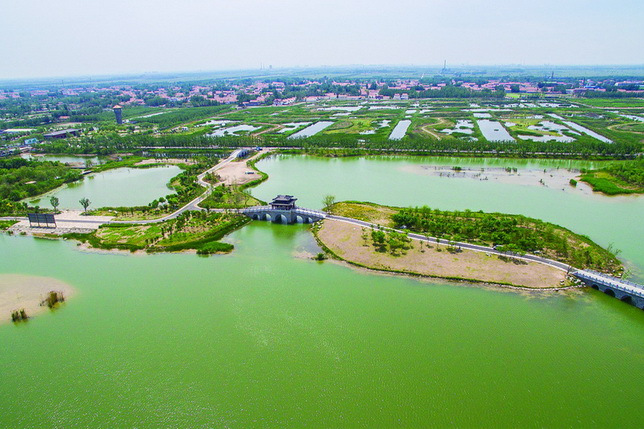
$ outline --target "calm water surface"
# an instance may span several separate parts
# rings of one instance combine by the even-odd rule
[[[578,233],[587,235],[603,246],[613,245],[630,265],[636,280],[644,281],[644,196],[628,196],[608,197],[592,193],[582,183],[576,188],[550,188],[542,186],[535,180],[533,185],[521,185],[492,180],[484,181],[470,179],[441,177],[419,174],[409,167],[424,165],[460,166],[467,169],[514,167],[520,172],[526,170],[594,168],[598,163],[579,161],[474,159],[470,158],[410,157],[337,158],[331,159],[311,157],[281,156],[266,159],[258,163],[258,167],[269,174],[269,180],[253,190],[254,196],[267,201],[279,192],[297,196],[299,206],[320,209],[324,194],[334,194],[339,201],[346,200],[368,201],[404,207],[425,205],[445,210],[466,209],[521,214],[560,224]]]
[[[233,254],[203,258],[191,254],[119,255],[77,251],[76,243],[0,235],[0,272],[52,276],[76,286],[78,293],[62,309],[37,317],[23,325],[0,325],[0,427],[94,426],[355,427],[499,426],[504,427],[637,427],[643,420],[644,312],[595,291],[532,295],[364,273],[330,262],[318,263],[300,256],[318,251],[306,225],[287,226],[255,222],[227,237],[236,247]],[[301,158],[266,159],[259,164],[272,177],[255,192],[266,199],[278,191],[296,194],[303,205],[318,208],[323,194],[401,205],[424,203],[443,208],[477,208],[519,212],[575,225],[595,239],[611,236],[628,258],[644,266],[633,242],[642,239],[635,215],[641,213],[641,199],[611,199],[526,186],[490,184],[409,174],[400,169],[406,163],[428,160],[336,160]],[[596,211],[610,216],[593,228]]]
[[[40,197],[39,206],[50,207],[49,198],[54,195],[60,199],[60,208],[67,209],[81,209],[79,200],[86,197],[91,200],[90,208],[146,205],[155,199],[175,192],[168,187],[169,180],[180,173],[181,169],[175,165],[141,169],[137,168],[120,168],[90,175],[79,182],[69,184],[64,187]],[[30,202],[38,199],[31,198]]]

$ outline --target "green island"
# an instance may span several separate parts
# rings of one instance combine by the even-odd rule
[[[339,259],[362,267],[385,271],[461,280],[493,283],[532,288],[553,288],[568,284],[563,273],[556,269],[516,258],[528,253],[536,254],[577,267],[619,274],[623,268],[614,251],[602,248],[591,240],[558,225],[519,215],[465,211],[443,211],[426,207],[400,208],[361,202],[339,202],[330,207],[330,213],[379,225],[371,229],[328,219],[314,229],[317,239],[327,252]],[[459,241],[492,247],[508,255],[492,255],[460,248]],[[411,240],[405,232],[396,232],[390,227],[439,239],[437,244],[431,245]]]

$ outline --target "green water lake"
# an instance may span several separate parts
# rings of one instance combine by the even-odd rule
[[[235,245],[234,253],[203,258],[192,254],[130,255],[80,251],[75,242],[0,235],[0,272],[54,277],[75,286],[77,293],[62,308],[18,325],[0,325],[0,425],[4,427],[160,427],[446,427],[637,427],[644,419],[641,401],[644,391],[644,312],[594,290],[549,293],[525,293],[367,273],[330,261],[319,263],[305,257],[319,251],[306,225],[277,225],[256,221],[225,238]],[[279,156],[258,163],[271,177],[252,192],[266,201],[278,193],[294,193],[302,206],[319,209],[323,195],[403,206],[424,204],[440,208],[464,208],[520,213],[559,223],[606,245],[613,242],[637,274],[644,269],[643,197],[608,198],[576,190],[420,174],[412,166],[454,162],[417,158],[329,159]],[[557,168],[552,162],[457,160],[464,168],[468,162],[527,169]],[[587,168],[580,163],[559,168]]]

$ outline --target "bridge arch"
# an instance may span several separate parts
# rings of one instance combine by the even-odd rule
[[[606,287],[603,292],[607,295],[612,296],[610,297],[615,297],[615,291],[608,287]]]
[[[295,222],[298,223],[309,224],[314,222],[314,220],[309,216],[301,214],[296,214],[294,218]]]
[[[634,304],[631,296],[627,294],[624,294],[620,299],[620,301],[630,304]]]
[[[599,286],[596,284],[592,283],[590,284],[591,288],[592,288],[596,290],[599,290]]]
[[[276,223],[280,223],[280,224],[284,223],[288,223],[288,219],[282,214],[278,214],[280,213],[276,214],[270,214],[272,222]]]

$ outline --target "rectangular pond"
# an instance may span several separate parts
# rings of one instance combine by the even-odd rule
[[[334,123],[331,121],[321,121],[311,125],[304,129],[288,137],[289,139],[293,139],[309,137],[314,135],[328,127]]]
[[[510,135],[504,127],[497,121],[491,121],[486,119],[482,119],[477,121],[479,127],[485,139],[491,142],[513,142],[515,141]]]
[[[389,137],[390,140],[398,140],[402,139],[405,135],[407,131],[407,130],[411,124],[411,120],[400,120],[392,131]]]
[[[605,143],[613,143],[613,141],[587,128],[571,121],[562,121],[565,125],[575,130],[588,135],[592,137]]]

